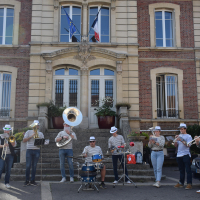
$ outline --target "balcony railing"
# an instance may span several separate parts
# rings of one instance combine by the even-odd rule
[[[10,117],[10,111],[12,110],[8,109],[0,109],[0,118],[6,118]]]
[[[175,109],[171,110],[173,109],[167,110],[163,110],[157,109],[157,118],[174,118],[179,119],[180,118],[180,114],[179,116],[180,113],[180,110],[173,110]]]

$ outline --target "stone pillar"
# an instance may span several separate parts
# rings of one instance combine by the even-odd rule
[[[52,100],[52,75],[53,77],[52,70],[52,61],[50,60],[46,60],[46,84],[45,97],[45,101],[48,102],[51,100]]]
[[[123,98],[122,100],[123,96],[122,87],[122,61],[118,61],[116,62],[117,76],[117,81],[116,79],[117,86],[116,91],[117,89],[117,102],[115,103],[122,102]]]
[[[20,153],[20,163],[22,163],[26,162],[26,156],[27,142],[25,144],[22,140],[21,142]]]
[[[48,128],[48,121],[47,117],[48,111],[48,107],[44,106],[40,106],[39,109],[39,115],[38,119],[40,123],[40,127],[39,130],[44,134]]]
[[[54,29],[53,38],[53,42],[59,42],[59,36],[58,34],[59,30],[59,26],[60,24],[58,23],[59,19],[59,0],[54,0]]]
[[[111,43],[115,43],[117,42],[116,39],[116,0],[111,0],[111,27],[110,25],[111,29]]]
[[[81,70],[81,85],[80,92],[81,90],[80,99],[80,105],[81,105],[80,109],[82,113],[83,117],[82,123],[80,124],[80,128],[84,128],[84,129],[88,128],[89,124],[88,119],[88,70]]]
[[[124,120],[128,120],[128,118],[127,107],[120,107],[118,111],[119,121],[119,128],[122,129],[122,121]]]

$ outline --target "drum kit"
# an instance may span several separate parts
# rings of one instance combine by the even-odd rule
[[[99,177],[101,177],[97,175],[99,175],[101,168],[102,170],[104,166],[102,162],[101,164],[102,159],[102,155],[98,154],[94,154],[92,157],[92,162],[87,163],[83,164],[82,164],[81,168],[79,163],[77,163],[78,171],[78,178],[79,178],[81,182],[81,186],[79,187],[78,192],[78,194],[81,188],[83,189],[81,190],[92,190],[96,189],[98,193],[99,191],[96,185],[97,183],[97,178]],[[80,175],[79,174],[79,170],[81,170]],[[85,185],[84,189],[83,186],[83,185]]]

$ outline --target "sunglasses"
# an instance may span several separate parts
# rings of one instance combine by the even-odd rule
[[[94,141],[90,141],[90,143],[96,142]]]

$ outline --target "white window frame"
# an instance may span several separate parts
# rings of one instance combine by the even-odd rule
[[[4,7],[0,6],[1,10],[3,8],[4,9],[3,24],[3,31],[2,40],[2,44],[0,44],[1,45],[6,45],[5,43],[6,29],[6,24],[7,18],[6,17],[7,13],[7,9],[13,9],[14,10],[13,21],[13,25],[12,40],[12,44],[7,44],[8,45],[12,45],[13,43],[14,28],[14,24],[15,20],[14,19],[15,15],[15,11],[13,7],[7,6],[2,6]]]
[[[155,14],[157,12],[162,12],[162,24],[163,40],[163,46],[161,47],[167,47],[166,44],[166,39],[165,24],[165,12],[171,12],[172,14],[172,35],[173,33],[172,40],[172,47],[176,46],[175,45],[175,41],[174,32],[175,34],[174,28],[175,30],[174,21],[174,11],[172,10],[163,9],[161,10],[155,10]],[[156,35],[156,16],[155,18],[155,45],[156,43],[156,38],[157,40]],[[161,46],[157,46],[155,47],[159,47]],[[156,14],[154,15],[155,17],[156,15]]]
[[[177,75],[173,74],[160,74],[155,77],[158,77],[164,76],[164,79],[162,79],[166,82],[164,82],[165,86],[165,108],[161,105],[160,108],[160,109],[164,108],[165,109],[165,111],[170,111],[168,110],[173,108],[168,108],[168,104],[167,95],[168,91],[167,90],[168,86],[167,83],[168,85],[167,80],[167,76],[171,76],[175,77],[175,92],[174,90],[175,94],[175,108],[177,112],[179,106],[178,105],[178,92],[177,85],[178,87]],[[166,112],[166,115],[166,116],[161,117],[161,118],[165,117],[163,118],[178,118],[176,117],[170,117],[168,116],[168,112]],[[160,92],[161,94],[162,87],[160,87]],[[162,105],[163,99],[160,100],[160,101]],[[158,93],[158,91],[155,92]],[[160,96],[161,98],[161,95]]]
[[[89,27],[88,31],[90,31],[91,26],[90,25],[90,8],[95,7],[97,7],[99,12],[100,9],[100,11],[98,17],[98,22],[99,20],[98,27],[100,31],[99,34],[100,42],[98,43],[102,43],[101,40],[101,12],[100,8],[102,7],[110,9],[109,10],[109,42],[105,42],[108,43],[110,43],[111,40],[110,35],[111,35],[110,30],[110,25],[111,27],[110,20],[110,13],[111,15],[110,7],[108,6],[94,5],[92,6],[90,6],[89,9],[89,13],[88,20],[89,18],[88,23],[88,29]],[[92,26],[92,23],[91,24]],[[88,39],[89,41],[89,38]]]
[[[65,6],[69,6],[70,13],[68,13],[69,16],[72,21],[73,21],[72,16],[72,9],[73,5],[75,7],[80,7],[81,9],[81,15],[80,13],[81,19],[81,26],[79,32],[80,30],[80,41],[81,39],[82,22],[82,19],[83,21],[82,16],[82,7],[80,5],[70,4],[64,4],[60,6],[60,23],[59,32],[60,32],[59,36],[59,40],[60,42],[60,38],[61,32],[60,33],[61,27],[61,12],[62,6],[65,7]],[[70,38],[70,33],[69,35],[69,42],[72,42],[72,38]],[[66,15],[66,20],[67,20],[67,16]],[[69,23],[67,21],[65,22]]]
[[[52,95],[54,102],[55,100],[55,81],[58,80],[64,80],[64,84],[63,99],[63,103],[64,105],[62,106],[66,106],[69,107],[69,93],[67,95],[66,92],[67,91],[69,92],[69,81],[71,80],[75,80],[79,81],[77,83],[77,108],[81,109],[80,108],[80,72],[78,69],[78,75],[69,75],[69,70],[65,70],[65,74],[63,75],[55,75],[55,71],[59,69],[66,68],[64,67],[59,67],[61,68],[57,68],[54,70],[53,81],[53,91]],[[77,70],[76,68],[70,67],[68,65],[68,69],[71,68],[71,69],[75,69]]]

